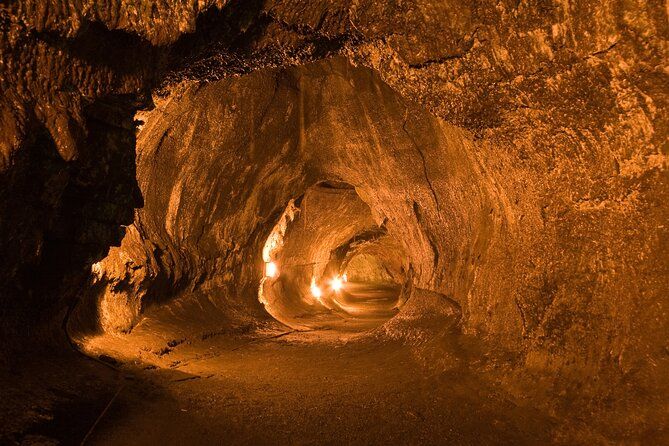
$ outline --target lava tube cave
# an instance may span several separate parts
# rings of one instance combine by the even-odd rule
[[[581,1],[559,2],[433,0],[328,2],[208,0],[176,2],[18,0],[2,7],[0,138],[0,445],[191,445],[380,444],[478,445],[669,444],[669,208],[668,19],[664,2]]]

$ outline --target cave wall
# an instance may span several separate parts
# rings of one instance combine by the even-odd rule
[[[286,203],[319,180],[338,180],[353,184],[380,224],[385,220],[389,233],[402,242],[415,269],[415,285],[452,300],[462,307],[464,332],[479,334],[525,352],[526,365],[539,370],[569,370],[579,381],[608,367],[654,383],[654,366],[643,358],[663,359],[664,342],[653,334],[665,330],[666,321],[656,315],[663,310],[663,285],[658,286],[654,295],[635,292],[640,281],[627,279],[648,273],[647,281],[663,277],[666,262],[658,252],[645,270],[638,261],[620,264],[636,270],[606,270],[597,247],[604,243],[608,256],[632,256],[640,224],[659,225],[664,211],[646,213],[627,206],[614,208],[577,202],[574,208],[565,208],[563,193],[572,191],[572,175],[549,177],[554,167],[542,171],[531,162],[511,162],[510,148],[453,127],[427,113],[389,88],[376,73],[338,59],[293,69],[264,71],[237,79],[183,87],[148,116],[140,137],[139,176],[147,204],[137,217],[145,238],[165,244],[160,250],[171,254],[162,268],[189,284],[223,282],[230,300],[223,306],[256,306],[254,289],[262,274],[261,245]],[[660,195],[666,193],[662,170],[652,169],[659,182],[648,185]],[[573,156],[555,153],[552,163],[569,163]],[[655,326],[649,331],[633,325],[639,320]],[[627,251],[610,249],[618,243],[627,245]],[[597,228],[614,225],[620,233]],[[636,228],[629,235],[624,231],[626,224]],[[602,217],[617,210],[613,221]]]
[[[161,248],[154,252],[156,270],[168,275],[161,281],[182,290],[225,268],[253,282],[259,266],[240,252],[259,243],[278,206],[312,182],[309,172],[344,178],[353,184],[368,184],[359,191],[372,208],[410,229],[404,237],[418,266],[417,284],[455,298],[463,307],[466,331],[521,340],[529,365],[538,368],[578,370],[587,378],[603,367],[611,367],[648,390],[656,386],[666,361],[667,306],[669,187],[667,175],[667,13],[660,1],[466,2],[461,0],[396,2],[337,2],[271,1],[228,4],[196,2],[148,8],[139,3],[118,0],[103,8],[91,0],[79,10],[58,2],[15,2],[1,9],[2,197],[13,196],[30,186],[26,176],[44,167],[20,167],[37,142],[59,152],[58,171],[67,171],[86,149],[97,154],[103,145],[87,145],[84,106],[108,95],[133,95],[147,105],[148,90],[160,86],[166,98],[156,109],[177,112],[172,118],[153,119],[155,127],[142,129],[142,134],[166,136],[155,159],[164,165],[164,178],[191,178],[182,206],[166,201],[184,185],[165,184],[165,194],[147,191],[140,153],[138,176],[145,195],[144,214],[166,215],[167,221],[137,220],[136,234]],[[297,94],[320,89],[316,84],[277,88],[271,70],[232,82],[226,77],[266,67],[298,64],[334,53],[342,53],[354,62],[376,70],[365,89],[389,91],[383,83],[420,106],[405,107],[393,92],[384,109],[357,105],[355,115],[320,108],[326,100]],[[379,147],[378,154],[397,146],[400,160],[412,136],[425,151],[425,169],[411,170],[404,182],[421,185],[406,202],[374,192],[384,186],[396,191],[402,184],[375,184],[373,179],[397,170],[356,171],[347,144]],[[26,293],[13,290],[19,266],[40,263],[42,241],[53,222],[19,206],[3,206],[2,221],[34,234],[17,238],[34,240],[1,266],[3,319],[19,321],[13,303]],[[272,133],[301,135],[285,149],[253,127],[270,99],[257,90],[279,92],[314,113],[305,115],[345,123],[358,131],[341,133],[294,116]],[[249,148],[235,155],[265,164],[230,181],[230,188],[248,187],[258,178],[285,189],[264,195],[219,199],[217,178],[238,160],[231,154],[212,160],[226,146]],[[333,135],[344,137],[322,155],[310,153],[303,167],[286,183],[271,175],[270,166],[294,164],[307,146],[331,145]],[[248,119],[238,117],[219,103],[243,92],[245,82],[252,83],[242,107]],[[102,237],[85,262],[62,273],[65,277],[89,267],[113,241]],[[216,221],[229,213],[232,203],[247,203],[226,226],[234,231],[216,233]],[[3,232],[3,255],[11,250],[14,228]],[[196,166],[217,166],[220,171],[208,175],[192,175]],[[227,135],[218,123],[234,119],[238,134]],[[201,233],[183,229],[181,219],[192,217]],[[415,148],[401,165],[421,166]],[[413,119],[425,109],[444,120]],[[210,192],[195,210],[191,195]],[[65,200],[56,192],[49,208],[58,209]],[[406,112],[406,123],[383,120]],[[113,172],[108,178],[117,185],[128,181]],[[137,104],[123,104],[121,114],[133,113]],[[342,93],[345,83],[340,78],[331,91]],[[208,204],[215,209],[209,219],[201,215]],[[35,166],[50,164],[39,154]],[[5,334],[10,344],[17,335],[11,330]],[[360,158],[371,161],[377,153],[369,152]],[[29,311],[30,321],[44,320]],[[60,189],[45,182],[47,192]]]
[[[276,319],[285,323],[294,321],[295,316],[302,318],[311,311],[323,311],[334,306],[329,301],[329,296],[315,298],[311,291],[312,282],[322,290],[327,290],[327,282],[334,274],[340,260],[333,254],[336,249],[358,234],[378,227],[372,216],[369,208],[357,195],[354,189],[326,187],[317,185],[308,189],[296,202],[298,209],[292,221],[288,224],[281,244],[271,252],[275,264],[280,268],[278,278],[264,278],[259,293],[259,299],[270,314]]]
[[[466,152],[470,137],[399,97],[370,70],[351,66],[345,59],[340,58],[293,69],[264,71],[237,79],[186,87],[141,118],[146,120],[138,139],[138,177],[145,201],[135,224],[143,238],[151,241],[164,256],[159,267],[166,281],[156,280],[146,284],[162,293],[179,291],[179,283],[202,283],[202,287],[224,284],[228,306],[257,306],[255,289],[262,275],[261,248],[287,203],[321,180],[342,181],[352,185],[369,206],[378,225],[383,224],[408,253],[416,273],[416,285],[439,290],[465,305],[474,270],[469,265],[474,249],[479,256],[488,248],[495,224],[502,231],[503,221],[493,213],[504,205],[483,186],[485,173]],[[111,272],[137,251],[131,235],[127,247],[112,251]],[[135,259],[140,272],[147,260]]]
[[[286,325],[296,328],[336,329],[337,322],[351,320],[357,325],[356,330],[369,330],[394,314],[393,308],[399,304],[401,287],[407,282],[406,275],[408,264],[401,245],[387,234],[383,221],[376,223],[369,207],[357,194],[354,187],[346,183],[329,181],[317,184],[307,189],[304,194],[289,203],[286,211],[292,215],[284,225],[284,218],[274,227],[263,252],[263,261],[272,262],[279,274],[264,274],[257,296],[267,312]],[[334,278],[341,281],[339,290],[332,288]],[[375,295],[369,289],[377,286]],[[275,237],[280,230],[280,239]],[[385,290],[378,288],[385,285]]]
[[[3,323],[0,332],[8,342],[3,342],[2,353],[15,352],[16,342],[35,338],[51,346],[53,340],[64,341],[64,334],[60,328],[66,309],[72,307],[79,298],[81,283],[88,278],[92,262],[106,255],[109,246],[120,243],[124,235],[123,226],[133,222],[134,208],[142,206],[142,198],[136,181],[134,115],[137,105],[129,97],[101,98],[83,108],[83,119],[90,131],[76,160],[67,161],[62,158],[48,130],[40,126],[34,126],[14,160],[12,168],[0,173],[0,230],[4,236],[0,240],[0,250],[3,254],[0,264],[0,300]]]

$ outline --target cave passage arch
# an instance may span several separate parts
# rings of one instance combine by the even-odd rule
[[[137,177],[145,202],[120,247],[111,249],[107,257],[96,264],[91,313],[81,317],[104,321],[103,314],[114,314],[113,324],[102,323],[100,332],[125,333],[147,330],[153,320],[163,337],[183,338],[202,336],[221,327],[259,327],[275,319],[295,328],[334,327],[349,330],[365,330],[382,324],[402,308],[401,315],[424,298],[407,297],[417,290],[427,290],[444,297],[423,313],[435,314],[455,302],[467,313],[472,285],[484,286],[480,265],[504,266],[501,260],[485,264],[490,237],[503,233],[496,223],[502,213],[483,172],[472,157],[469,135],[441,121],[422,108],[400,96],[368,68],[353,66],[341,57],[302,66],[259,71],[239,78],[186,87],[182,95],[138,116],[146,123],[138,136]],[[329,300],[332,279],[346,275],[350,282],[372,283],[376,295],[383,289],[398,294],[383,307],[361,308],[358,301]],[[482,314],[483,302],[477,302],[467,314],[471,320]],[[324,302],[313,303],[312,283],[322,291]],[[497,304],[494,316],[503,312]]]
[[[300,329],[326,328],[347,331],[363,331],[379,326],[398,313],[409,292],[408,257],[399,243],[387,233],[385,227],[375,222],[369,207],[359,196],[353,187],[345,183],[321,182],[307,189],[304,195],[290,201],[269,236],[263,249],[265,272],[259,288],[259,299],[269,314],[279,321],[293,328]]]

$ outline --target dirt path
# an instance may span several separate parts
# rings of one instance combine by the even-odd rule
[[[420,356],[417,349],[397,343],[364,341],[341,344],[313,341],[313,332],[306,341],[305,334],[292,334],[259,342],[231,344],[227,341],[210,340],[170,352],[177,365],[167,369],[150,369],[143,372],[140,379],[128,384],[102,419],[89,439],[88,444],[110,445],[301,444],[548,444],[555,422],[537,411],[519,406],[469,371],[458,356],[444,354],[439,364]]]

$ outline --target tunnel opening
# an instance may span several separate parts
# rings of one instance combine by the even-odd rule
[[[258,294],[259,300],[272,317],[290,327],[298,329],[325,329],[355,332],[369,330],[379,326],[398,313],[409,292],[408,271],[409,265],[408,258],[402,247],[387,231],[384,225],[377,224],[368,205],[361,199],[352,185],[336,181],[325,181],[308,188],[302,196],[289,202],[267,239],[263,248],[264,276],[261,280]]]

